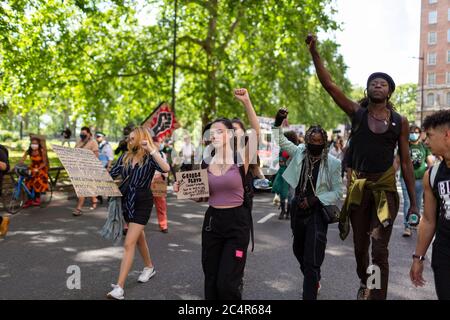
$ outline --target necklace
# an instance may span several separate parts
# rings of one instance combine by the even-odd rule
[[[388,125],[390,118],[390,114],[389,110],[385,118],[384,119],[380,119],[376,117],[372,111],[368,110],[369,114],[373,119],[377,121],[382,122],[385,124],[383,125]]]
[[[308,169],[310,169],[308,173],[308,177],[311,178],[313,177],[313,171],[315,166],[321,159],[320,157],[316,159],[313,160],[311,157],[307,157],[309,158],[310,168]]]

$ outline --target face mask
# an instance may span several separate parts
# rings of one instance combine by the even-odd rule
[[[160,146],[160,151],[163,151],[164,147],[164,146],[162,143]]]
[[[38,150],[39,146],[38,144],[31,144],[31,149],[34,150]]]
[[[323,143],[322,145],[308,144],[307,146],[309,153],[313,156],[317,156],[321,155],[321,154],[325,147],[325,146]]]
[[[409,140],[413,142],[415,142],[419,139],[420,135],[421,134],[415,133],[410,133],[409,136]]]
[[[87,135],[83,134],[80,134],[80,138],[83,140],[87,138]]]

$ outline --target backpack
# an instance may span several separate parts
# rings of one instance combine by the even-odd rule
[[[433,189],[435,181],[436,176],[439,168],[442,162],[438,161],[429,169],[429,182],[432,189]]]

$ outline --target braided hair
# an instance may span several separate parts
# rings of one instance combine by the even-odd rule
[[[327,143],[328,139],[327,133],[320,125],[310,126],[305,135],[305,142],[306,144],[310,143],[313,134],[319,134],[321,135],[325,145],[321,155],[321,161],[323,164],[324,168],[328,169],[328,154],[329,148]],[[300,178],[301,188],[302,191],[305,190],[308,182],[308,175],[313,169],[310,164],[310,158],[311,156],[308,148],[305,148],[304,153],[304,160],[305,158],[304,166],[304,170],[302,170],[302,174]]]

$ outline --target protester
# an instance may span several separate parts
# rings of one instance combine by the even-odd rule
[[[424,191],[422,179],[427,169],[433,166],[433,159],[430,151],[421,141],[420,137],[422,132],[420,128],[415,125],[410,125],[409,146],[410,155],[414,170],[416,200],[418,209],[421,210]],[[409,199],[405,182],[401,173],[400,175],[400,180],[402,188],[403,200],[404,200],[403,205],[404,227],[403,237],[410,237],[412,234],[412,229],[408,221],[408,213],[407,211],[410,205]]]
[[[342,138],[340,137],[339,136],[336,140],[336,141],[333,142],[329,152],[330,154],[331,155],[338,159],[342,161],[344,156],[344,150],[343,152],[344,146],[344,142]]]
[[[390,98],[395,90],[395,83],[389,75],[379,72],[370,75],[367,82],[367,96],[359,102],[355,102],[346,97],[343,92],[333,81],[316,48],[317,39],[309,35],[306,41],[310,50],[319,80],[324,88],[339,106],[352,120],[352,157],[351,161],[352,175],[349,190],[341,214],[339,227],[341,239],[345,239],[349,232],[349,219],[352,226],[358,277],[361,281],[357,296],[358,299],[366,299],[385,300],[387,295],[389,271],[388,252],[388,246],[394,223],[399,207],[399,197],[397,191],[394,164],[394,150],[398,144],[402,170],[410,199],[411,206],[408,210],[408,214],[418,212],[414,187],[413,167],[410,159],[408,146],[409,124],[407,119],[394,111]],[[369,250],[370,243],[372,243],[372,259],[373,265],[378,266],[381,272],[381,289],[376,288],[372,283],[368,284]]]
[[[157,217],[159,226],[162,233],[168,233],[167,210],[167,206],[166,195],[160,196],[153,195],[153,199],[156,209],[157,213]],[[167,162],[166,157],[163,151],[164,145],[164,141],[162,138],[154,137],[153,140],[154,144],[161,156],[163,160]],[[167,184],[168,173],[155,172],[152,182],[159,181]]]
[[[432,153],[443,158],[442,162],[436,164],[425,172],[423,179],[424,191],[424,209],[423,216],[419,225],[418,238],[415,252],[412,257],[413,260],[410,273],[410,277],[414,285],[421,287],[425,285],[425,281],[423,277],[424,263],[427,251],[434,237],[432,252],[431,265],[433,270],[436,292],[439,300],[450,300],[450,208],[449,203],[450,187],[450,111],[445,109],[425,118],[423,125],[427,136],[426,143],[431,149]]]
[[[26,179],[26,185],[29,190],[34,190],[34,197],[27,200],[23,206],[23,208],[27,208],[31,206],[40,206],[41,202],[41,193],[44,193],[49,190],[49,178],[48,173],[49,165],[46,148],[45,147],[40,139],[36,137],[31,137],[30,141],[30,145],[28,149],[24,154],[20,162],[22,165],[29,157],[31,162],[29,166],[30,177]]]
[[[280,127],[288,114],[286,109],[280,109],[276,115],[274,127],[275,141],[279,142],[280,148],[285,151],[293,158],[282,177],[295,189],[295,197],[292,203],[291,216],[291,225],[294,237],[293,244],[294,254],[300,264],[300,268],[304,276],[303,289],[303,300],[316,300],[321,278],[321,266],[324,260],[327,238],[328,223],[324,220],[322,210],[325,206],[336,205],[342,195],[342,185],[340,161],[333,157],[328,157],[327,134],[320,126],[314,126],[308,129],[305,136],[306,145],[302,144],[298,145],[288,140],[281,132]]]
[[[195,147],[191,142],[191,138],[187,134],[184,138],[184,141],[180,155],[182,159],[182,162],[180,170],[183,171],[189,171],[193,170],[193,166],[195,162],[194,158],[195,156]]]
[[[99,156],[99,150],[97,142],[92,139],[92,134],[90,128],[85,126],[81,128],[80,135],[80,141],[74,147],[77,148],[86,149],[92,151],[97,159]],[[82,209],[85,201],[85,197],[79,197],[77,205],[73,212],[73,216],[81,216],[83,213]],[[92,204],[89,210],[93,210],[97,208],[97,204],[98,202],[96,197],[92,197]]]
[[[250,156],[250,148],[253,137],[249,138],[250,143],[246,144],[243,153],[244,159],[240,159],[241,153],[233,147],[236,143],[233,125],[229,119],[219,118],[211,123],[209,138],[211,142],[211,157],[204,159],[203,168],[207,168],[210,194],[209,200],[209,207],[206,212],[202,230],[202,264],[205,277],[205,300],[240,300],[242,296],[242,281],[247,255],[247,248],[250,240],[251,224],[251,198],[245,190],[246,183],[245,179],[249,170]],[[235,92],[235,97],[243,102],[253,128],[257,119],[246,90],[238,88]],[[178,192],[178,181],[174,186],[174,192]],[[196,201],[201,202],[207,199],[196,199]]]
[[[114,159],[114,156],[111,145],[109,143],[106,139],[106,135],[102,132],[97,132],[96,135],[96,140],[98,144],[99,152],[99,159],[102,163],[103,166],[109,171],[111,168],[112,163]]]
[[[126,279],[133,263],[136,245],[144,261],[145,267],[137,282],[144,283],[154,276],[156,272],[152,261],[150,255],[144,232],[144,228],[148,223],[153,205],[153,201],[150,187],[155,171],[164,172],[168,172],[170,168],[160,155],[159,151],[153,143],[152,139],[148,130],[139,126],[131,132],[129,136],[128,149],[119,159],[110,171],[111,177],[115,178],[121,175],[122,181],[120,189],[122,193],[122,206],[124,218],[128,225],[128,229],[124,244],[124,252],[117,284],[112,284],[113,290],[107,294],[107,298],[122,300],[124,299],[124,288]]]
[[[62,146],[64,146],[66,142],[69,148],[70,146],[70,140],[72,133],[69,127],[67,127],[61,132],[62,140]]]

